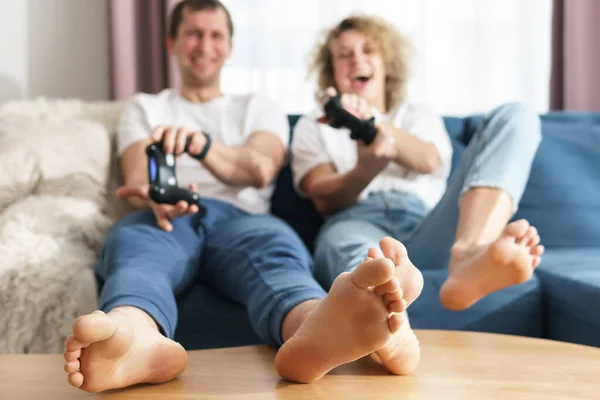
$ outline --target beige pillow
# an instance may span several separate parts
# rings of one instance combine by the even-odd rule
[[[4,114],[0,120],[0,194],[0,210],[29,194],[61,195],[89,199],[104,208],[110,158],[110,136],[105,127],[99,122],[81,119],[31,119],[24,116]]]

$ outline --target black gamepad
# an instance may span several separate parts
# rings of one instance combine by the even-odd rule
[[[200,213],[205,214],[205,209],[200,203],[200,198],[199,194],[187,189],[178,187],[175,169],[176,163],[174,154],[164,154],[162,141],[153,143],[146,147],[146,153],[148,157],[149,195],[155,203],[176,205],[181,200],[185,201],[190,205],[195,203],[198,207]],[[192,137],[188,137],[186,142],[185,151],[188,152],[188,148]]]
[[[373,142],[377,133],[377,130],[375,126],[375,117],[365,120],[363,120],[355,116],[343,108],[340,95],[335,96],[330,98],[324,106],[325,113],[330,125],[337,128],[344,127],[349,129],[351,133],[350,137],[354,140],[361,140],[367,145]]]

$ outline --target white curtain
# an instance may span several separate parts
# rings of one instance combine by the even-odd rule
[[[380,16],[393,23],[414,42],[417,53],[413,61],[412,80],[409,89],[409,100],[429,103],[444,115],[461,115],[488,110],[504,102],[513,101],[524,102],[540,112],[547,111],[549,100],[551,25],[552,0],[256,0],[222,0],[232,14],[235,26],[233,55],[224,70],[223,79],[224,91],[235,93],[261,92],[278,101],[288,113],[306,113],[314,108],[314,82],[307,79],[307,60],[320,33],[350,14],[362,13]]]

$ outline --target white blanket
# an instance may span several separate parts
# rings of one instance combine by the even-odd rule
[[[5,104],[0,107],[0,353],[61,353],[64,349],[64,342],[76,317],[94,310],[97,304],[97,291],[93,272],[98,253],[107,231],[117,216],[122,215],[121,204],[114,199],[113,191],[116,185],[114,147],[114,132],[122,104],[110,102],[89,103],[77,100],[42,100],[20,101]]]

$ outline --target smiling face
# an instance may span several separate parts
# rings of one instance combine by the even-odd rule
[[[352,29],[344,31],[331,43],[331,48],[333,75],[337,91],[343,93],[355,93],[365,98],[371,105],[381,109],[385,109],[385,86],[386,72],[384,60],[376,44],[360,31]]]
[[[389,22],[378,17],[361,15],[355,15],[344,19],[323,34],[316,44],[312,54],[309,66],[309,75],[316,75],[317,90],[314,97],[320,104],[327,98],[327,88],[334,86],[340,92],[355,93],[367,99],[370,105],[386,112],[404,101],[409,74],[409,66],[413,48],[407,37],[402,34]]]
[[[231,54],[232,45],[227,16],[223,9],[218,8],[198,11],[183,10],[182,19],[175,37],[167,39],[167,48],[176,58],[180,69],[183,85],[194,88],[211,86],[219,84],[220,74],[224,64]]]

